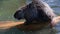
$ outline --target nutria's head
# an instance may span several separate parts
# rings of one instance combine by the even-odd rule
[[[19,20],[23,18],[24,18],[24,14],[22,10],[20,10],[16,11],[16,13],[14,14],[14,18],[15,18]]]

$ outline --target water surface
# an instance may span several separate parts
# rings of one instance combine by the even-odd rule
[[[17,9],[19,7],[23,5],[24,3],[25,5],[25,1],[23,0],[0,0],[0,21],[4,21],[11,20],[16,21],[13,17],[13,15]],[[0,34],[56,34],[60,34],[60,23],[56,25],[55,28],[57,29],[55,29],[54,28],[54,32],[51,33],[47,31],[47,29],[42,30],[40,31],[41,30],[37,31],[32,31],[34,32],[31,31],[27,32],[21,31],[14,27],[10,29],[6,30],[0,30]],[[60,0],[44,0],[42,1],[47,2],[57,15],[60,15]],[[30,3],[32,1],[30,0],[26,0],[26,4]],[[56,33],[55,31],[55,30],[56,30]],[[43,32],[44,33],[42,33],[42,32]]]

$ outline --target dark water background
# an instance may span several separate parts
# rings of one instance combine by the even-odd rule
[[[25,3],[25,0],[0,0],[0,21],[13,20],[13,21],[17,21],[13,18],[13,15],[18,7],[22,6],[22,5],[30,3],[31,0],[26,0],[26,3]],[[45,30],[41,30],[41,33],[40,30],[39,31],[34,31],[34,32],[30,31],[28,32],[21,31],[14,27],[12,28],[7,30],[0,30],[0,34],[41,34],[42,33],[42,34],[60,34],[60,23],[55,26],[55,30],[54,31],[56,30],[56,32],[49,33],[46,28]],[[57,15],[60,15],[60,0],[43,0],[44,2],[47,2],[52,8]],[[44,31],[44,32],[43,31]],[[42,32],[43,32],[43,33]]]

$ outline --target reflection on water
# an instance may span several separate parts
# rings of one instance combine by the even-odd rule
[[[1,17],[0,17],[0,20],[6,20],[7,19],[9,20],[9,19],[14,19],[11,17],[11,15],[14,16],[12,15],[20,5],[19,5],[21,2],[19,2],[19,0],[17,1],[17,0],[15,0],[13,1],[13,0],[6,0],[5,2],[4,0],[0,0],[0,15]],[[32,33],[31,31],[30,32],[24,32],[24,31],[21,31],[16,28],[12,28],[12,29],[4,30],[2,31],[0,30],[0,34],[33,34],[34,33],[34,34],[41,34],[41,32],[43,32],[44,31],[44,34],[47,33],[47,34],[60,34],[60,27],[59,27],[60,26],[60,23],[55,26],[56,29],[55,30],[57,30],[57,32],[53,32],[53,33],[48,33],[48,31],[45,29],[45,30],[43,30],[40,32],[40,31],[35,31]],[[60,12],[59,11],[60,11],[60,0],[43,0],[44,2],[47,2],[53,9],[56,14],[60,15]],[[26,3],[28,4],[28,3],[30,3],[31,0],[27,0],[27,2]],[[14,1],[15,3],[13,3]],[[5,16],[6,14],[7,16]],[[18,6],[18,7],[15,6]],[[7,17],[10,16],[10,17]],[[11,6],[13,6],[11,7]],[[3,9],[4,9],[4,10]],[[8,12],[9,11],[9,12]],[[8,14],[8,15],[7,14]],[[42,34],[43,34],[43,33]]]

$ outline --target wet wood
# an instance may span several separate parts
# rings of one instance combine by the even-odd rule
[[[49,25],[51,23],[46,22],[48,23],[45,23],[36,24],[24,25],[24,22],[20,22],[10,21],[0,21],[0,29],[8,29],[14,27],[15,27],[22,30],[35,30],[40,29],[44,27]],[[60,21],[60,16],[58,16],[54,18],[53,18],[52,22],[53,20],[52,24],[55,25]]]
[[[37,30],[42,28],[48,25],[50,23],[46,23],[34,24],[28,25],[24,25],[24,22],[20,22],[10,21],[0,21],[0,29],[8,29],[14,27],[15,27],[22,30]]]
[[[8,21],[0,21],[0,29],[8,29],[17,25],[22,24],[25,22],[20,22]]]

